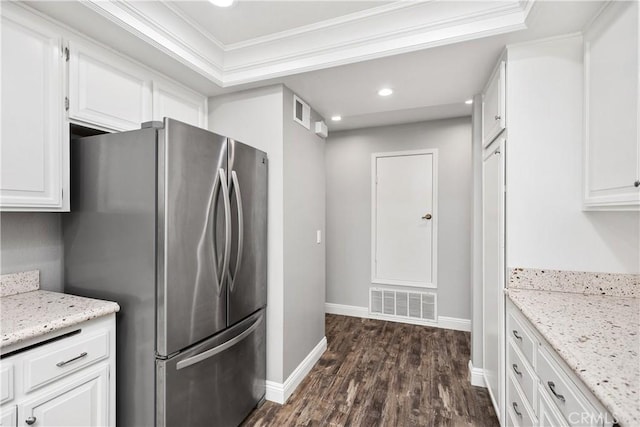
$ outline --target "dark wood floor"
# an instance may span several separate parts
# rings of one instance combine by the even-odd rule
[[[333,315],[326,315],[327,351],[284,406],[269,401],[249,416],[242,426],[497,426],[498,422],[486,390],[470,386],[468,379],[468,363],[470,356],[470,333],[427,327]]]

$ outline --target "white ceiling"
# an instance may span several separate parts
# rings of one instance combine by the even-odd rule
[[[109,2],[98,0],[28,3],[34,7],[125,53],[211,96],[273,84],[285,84],[326,118],[331,131],[470,115],[471,108],[463,102],[481,91],[505,45],[580,31],[603,5],[602,1],[531,0],[419,1],[406,0],[390,2],[328,0],[324,1],[240,1],[229,9],[218,8],[205,1],[155,1]],[[383,86],[394,88],[394,94],[385,99],[375,93]],[[330,116],[340,113],[342,122],[330,122]]]
[[[220,8],[207,1],[172,1],[168,3],[183,13],[204,30],[224,45],[230,45],[281,32],[340,17],[390,3],[389,1],[264,1],[250,1],[240,0],[228,8]]]
[[[326,120],[331,131],[449,118],[470,115],[472,107],[463,102],[481,92],[505,45],[580,31],[602,6],[603,2],[595,1],[538,1],[534,5],[527,21],[528,29],[419,51],[284,77],[260,83],[284,83],[318,111]],[[382,87],[394,88],[394,94],[388,97],[378,97],[377,90]],[[343,120],[334,123],[329,119],[334,115],[341,115]],[[254,84],[233,88],[233,92],[240,88],[257,86]]]

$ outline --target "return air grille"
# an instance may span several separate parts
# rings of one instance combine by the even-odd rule
[[[370,306],[369,308],[370,314],[386,317],[397,317],[399,321],[406,319],[424,320],[433,322],[437,321],[436,300],[436,294],[432,292],[417,292],[402,290],[403,291],[378,288],[370,288]]]

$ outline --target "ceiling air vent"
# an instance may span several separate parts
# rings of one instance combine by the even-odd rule
[[[431,324],[437,322],[437,315],[436,304],[437,302],[436,293],[430,292],[420,292],[401,290],[396,290],[377,288],[370,288],[370,299],[369,312],[372,317],[378,317],[387,320],[393,320],[403,322]]]
[[[293,98],[293,117],[294,121],[299,123],[307,129],[310,129],[310,107],[296,95],[294,93]]]

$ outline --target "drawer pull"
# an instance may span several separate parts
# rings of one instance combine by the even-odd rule
[[[551,391],[555,397],[564,403],[566,402],[566,400],[564,396],[560,394],[558,394],[555,390],[555,386],[554,382],[550,381],[548,381],[548,386]]]
[[[25,421],[25,423],[29,425],[33,425],[36,422],[37,418],[32,416],[30,417],[28,417]]]
[[[518,406],[516,402],[512,402],[512,405],[515,413],[521,418],[522,418],[522,413],[518,410]]]
[[[516,330],[514,330],[512,331],[515,338],[522,341],[522,336],[518,335],[518,331]]]
[[[63,367],[68,364],[75,361],[85,357],[89,354],[87,352],[83,352],[78,356],[69,360],[60,362],[56,364],[56,366],[61,367]]]
[[[518,368],[517,364],[513,364],[512,367],[513,371],[519,376],[522,377],[522,372],[518,370]]]

